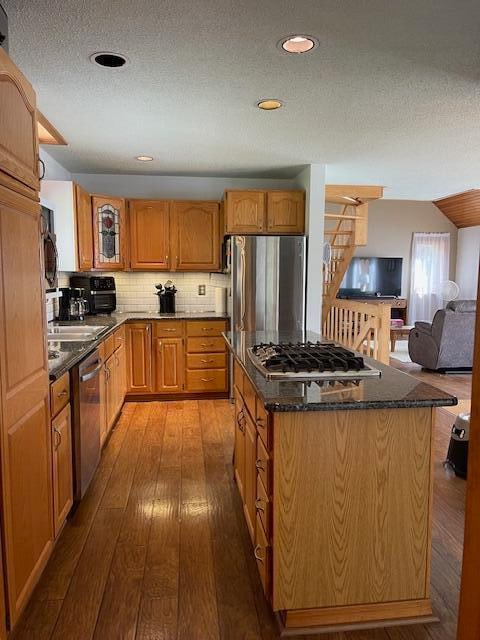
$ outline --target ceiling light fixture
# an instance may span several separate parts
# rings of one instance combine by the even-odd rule
[[[127,64],[127,58],[123,55],[118,53],[108,52],[95,52],[90,57],[90,61],[95,64],[102,67],[112,69],[116,69],[121,68]]]
[[[310,52],[319,44],[318,39],[309,35],[291,35],[280,40],[277,46],[285,52],[299,54]]]
[[[135,158],[137,161],[146,162],[153,161],[153,157],[146,155],[140,155]]]
[[[263,99],[257,102],[256,105],[259,108],[266,111],[275,110],[280,108],[285,104],[281,100],[270,98],[266,99]]]

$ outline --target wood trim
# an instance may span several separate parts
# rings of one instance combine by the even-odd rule
[[[375,621],[388,621],[389,626],[391,619],[413,618],[427,616],[432,616],[432,607],[429,599],[414,600],[333,607],[318,609],[289,610],[281,613],[283,624],[286,629],[330,625],[364,623]]]
[[[383,198],[384,186],[366,185],[325,185],[325,199],[327,203],[344,204],[360,204],[372,200]],[[352,200],[356,200],[358,202],[352,202]]]
[[[480,225],[480,189],[472,189],[467,191],[455,194],[439,199],[433,201],[434,205],[458,228]]]
[[[53,145],[59,145],[68,146],[67,142],[59,132],[43,114],[37,109],[37,119],[38,139],[40,144]]]
[[[471,412],[466,507],[462,576],[460,598],[457,640],[477,640],[480,636],[480,592],[478,586],[478,576],[480,572],[480,546],[478,542],[480,538],[480,301],[480,278],[477,299],[477,308],[474,359],[472,376]]]

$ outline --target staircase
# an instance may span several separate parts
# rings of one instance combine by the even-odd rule
[[[331,261],[324,266],[323,281],[322,327],[338,294],[338,292],[342,281],[357,247],[366,245],[368,238],[368,202],[383,197],[383,187],[375,186],[341,185],[326,185],[326,205],[337,205],[337,210],[325,213],[326,226],[324,231],[325,241],[329,243],[331,248]]]

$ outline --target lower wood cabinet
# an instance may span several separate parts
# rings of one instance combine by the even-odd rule
[[[155,384],[155,391],[159,393],[178,393],[183,391],[184,385],[184,357],[183,338],[164,338],[160,337],[154,339]]]
[[[243,503],[245,494],[244,490],[245,480],[245,434],[246,424],[245,409],[242,398],[236,389],[235,398],[235,432],[234,465],[234,474],[238,489]]]
[[[226,320],[169,320],[165,319],[151,322],[135,322],[126,324],[127,338],[127,367],[128,375],[127,394],[140,394],[223,393],[228,392],[228,367],[225,341],[221,335],[227,326]]]
[[[152,382],[152,323],[148,322],[135,322],[126,324],[127,365],[128,375],[128,380],[127,391],[130,393],[149,393],[153,391]]]
[[[56,538],[62,529],[68,514],[73,504],[72,446],[71,417],[70,403],[62,409],[62,410],[52,421],[52,445],[53,479],[53,505],[54,527],[55,538]]]
[[[102,353],[102,346],[105,359],[100,383],[101,385],[101,443],[103,444],[114,424],[122,408],[126,393],[127,387],[127,373],[126,352],[125,327],[121,327],[113,334],[111,334],[101,346],[100,353]],[[110,351],[111,355],[107,357]]]
[[[257,477],[256,462],[257,458],[256,447],[257,436],[255,427],[248,413],[246,413],[245,432],[245,472],[244,495],[244,514],[252,541],[255,541],[256,501],[256,491]]]

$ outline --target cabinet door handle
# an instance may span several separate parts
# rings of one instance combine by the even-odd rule
[[[214,346],[213,343],[201,343],[200,347],[212,347]]]
[[[256,420],[256,425],[261,428],[264,429],[265,429],[265,423],[263,418],[259,417],[257,417]]]
[[[201,381],[205,382],[209,382],[214,381],[214,378],[201,378]]]
[[[213,331],[213,327],[202,327],[202,331]]]
[[[62,390],[57,394],[57,398],[67,397],[66,396],[68,395],[68,391],[66,390]]]
[[[169,260],[169,256],[167,254],[165,257],[165,263],[167,266],[168,267]]]
[[[264,558],[260,555],[260,551],[261,551],[263,547],[259,544],[257,544],[254,549],[254,555],[256,559],[257,560],[262,563],[264,563]]]
[[[261,505],[263,504],[261,498],[257,498],[255,502],[255,506],[257,511],[265,511],[265,508]]]
[[[59,447],[61,443],[62,437],[61,438],[61,433],[55,426],[54,428],[54,436],[55,440],[54,445],[55,450],[57,450]]]
[[[261,459],[257,459],[255,465],[257,469],[265,471],[265,467],[263,465],[263,460]]]
[[[169,332],[175,332],[178,330],[175,328],[165,328],[161,330],[164,330],[162,331]]]
[[[215,361],[212,359],[207,360],[205,359],[201,359],[200,362],[203,363],[207,364],[208,363],[212,363]]]

